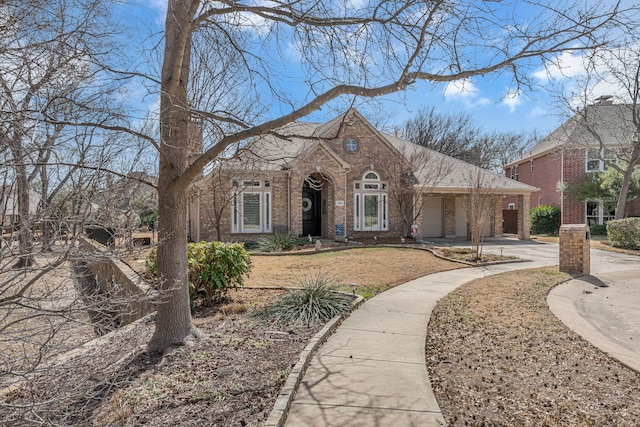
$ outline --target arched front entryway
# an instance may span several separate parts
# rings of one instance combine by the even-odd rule
[[[309,182],[311,180],[307,179],[303,184],[302,199],[302,211],[303,235],[320,236],[322,233],[322,211],[321,207],[322,203],[322,190],[321,186],[316,186]]]
[[[303,183],[301,204],[302,218],[302,236],[326,237],[328,230],[328,219],[332,212],[329,201],[333,199],[333,194],[332,187],[329,180],[323,174],[314,174],[307,177]]]

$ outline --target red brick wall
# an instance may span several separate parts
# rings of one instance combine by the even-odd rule
[[[532,208],[540,205],[555,205],[560,206],[561,198],[560,192],[557,189],[557,185],[561,178],[562,162],[561,155],[561,151],[555,151],[534,159],[525,161],[518,164],[518,181],[542,189],[531,194],[530,203]],[[517,196],[507,196],[503,202],[503,209],[508,209],[509,203],[514,203],[517,210],[518,209]],[[506,176],[511,177],[510,169],[506,169]],[[537,202],[540,197],[540,203]]]
[[[561,202],[561,194],[558,190],[558,183],[564,178],[564,183],[570,183],[585,176],[586,148],[567,148],[564,152],[564,163],[562,159],[560,150],[544,155],[533,160],[533,171],[531,171],[531,164],[528,160],[518,164],[518,181],[540,188],[541,190],[531,194],[531,207],[538,206],[538,198],[541,198],[541,205],[556,205],[562,207],[562,224],[581,224],[585,222],[585,203],[573,200],[565,194],[565,199]],[[640,216],[640,200],[629,201],[625,212],[625,216]],[[509,203],[514,203],[518,210],[517,196],[507,196],[503,202],[503,209],[508,209]],[[505,170],[506,177],[511,177],[510,167]]]
[[[627,204],[627,208],[626,215],[631,216],[640,216],[640,199],[637,199],[632,201]]]

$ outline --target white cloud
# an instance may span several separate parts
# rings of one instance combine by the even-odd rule
[[[295,42],[290,42],[287,44],[286,51],[286,56],[289,60],[291,62],[296,63],[301,61],[302,59],[302,53],[299,45]]]
[[[515,92],[510,92],[506,94],[502,101],[503,105],[507,106],[508,107],[510,112],[513,113],[517,107],[521,105],[522,101],[520,93],[517,91]]]
[[[581,52],[564,52],[553,60],[548,62],[541,68],[534,72],[533,76],[539,79],[542,84],[559,84],[559,88],[566,97],[572,107],[579,108],[583,106],[585,101],[591,102],[601,96],[612,95],[617,102],[623,102],[628,101],[629,77],[629,66],[639,62],[640,41],[633,44],[617,49],[606,48],[600,51],[589,53],[589,57]]]
[[[447,84],[444,90],[444,97],[446,102],[462,102],[465,106],[469,108],[477,106],[484,106],[489,104],[492,102],[488,98],[479,96],[480,92],[472,81],[468,79],[464,79],[451,82]]]
[[[345,0],[344,2],[344,6],[345,10],[361,9],[362,8],[368,4],[368,0]]]
[[[570,78],[585,74],[586,70],[584,56],[579,52],[575,53],[571,51],[565,51],[552,60],[548,61],[540,68],[533,73],[533,76],[540,80],[545,81],[556,79]]]
[[[468,79],[452,81],[447,84],[444,90],[444,96],[447,101],[452,100],[469,99],[477,96],[478,91],[473,83]]]

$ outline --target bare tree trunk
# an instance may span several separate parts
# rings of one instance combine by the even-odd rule
[[[33,265],[33,238],[30,227],[30,206],[29,187],[26,168],[21,147],[19,145],[12,147],[16,164],[15,168],[17,187],[16,196],[18,203],[18,211],[20,218],[18,235],[19,239],[20,256],[14,267],[19,268],[27,267]]]
[[[633,167],[628,167],[624,172],[620,192],[617,199],[615,215],[615,219],[621,219],[625,217],[625,210],[627,203],[628,195],[634,169]]]
[[[150,352],[164,352],[176,345],[183,343],[191,336],[201,336],[192,323],[188,287],[187,242],[187,212],[188,200],[186,184],[179,184],[179,178],[187,167],[189,156],[189,131],[190,115],[187,91],[189,75],[192,23],[193,16],[198,6],[198,1],[170,0],[167,12],[164,59],[162,71],[160,120],[161,132],[161,145],[158,188],[159,192],[159,226],[158,273],[164,298],[158,307],[155,332],[148,346]]]

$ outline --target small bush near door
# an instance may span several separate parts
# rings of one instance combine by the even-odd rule
[[[283,251],[290,250],[301,242],[296,238],[287,233],[274,233],[263,237],[258,240],[255,249],[261,252],[279,252]]]
[[[531,209],[531,234],[557,234],[560,227],[561,216],[560,215],[560,208],[556,206],[551,206],[543,205]]]

